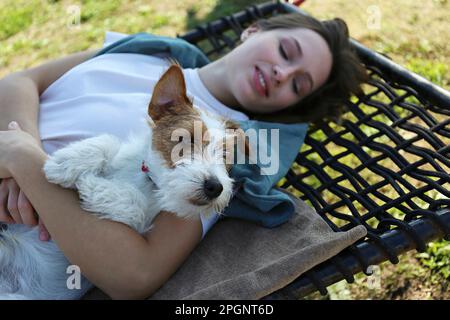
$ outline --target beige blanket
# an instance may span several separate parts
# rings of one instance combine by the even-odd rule
[[[367,232],[364,226],[358,226],[346,232],[334,232],[316,212],[304,202],[292,196],[296,204],[296,210],[297,214],[286,223],[276,228],[270,229],[261,227],[253,223],[235,219],[225,219],[218,222],[209,232],[185,262],[163,287],[158,290],[150,299],[258,299],[275,291],[290,283],[307,270],[335,255],[359,239],[365,236]],[[93,289],[85,295],[84,299],[104,299],[108,297],[98,289]]]

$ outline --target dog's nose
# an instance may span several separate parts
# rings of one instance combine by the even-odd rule
[[[218,197],[221,193],[223,189],[223,187],[221,183],[215,178],[211,178],[204,181],[204,191],[205,195],[210,199],[213,199]]]

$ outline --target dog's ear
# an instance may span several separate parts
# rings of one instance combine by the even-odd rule
[[[192,108],[192,101],[186,96],[186,87],[184,77],[180,66],[176,64],[172,64],[165,72],[156,85],[153,92],[151,101],[148,108],[148,114],[155,123],[166,115],[176,115],[182,113],[187,108]]]

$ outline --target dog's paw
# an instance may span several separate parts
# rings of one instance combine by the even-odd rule
[[[76,181],[79,175],[79,170],[75,169],[75,170],[71,169],[75,167],[73,167],[70,162],[66,161],[63,156],[54,155],[49,158],[44,164],[43,169],[46,179],[51,183],[57,184],[62,186],[66,188],[70,188],[74,187]]]
[[[123,223],[129,226],[140,233],[145,232],[148,228],[150,222],[147,210],[149,206],[149,202],[139,189],[127,182],[112,181],[101,177],[90,175],[82,175],[76,183],[76,187],[78,191],[81,203],[80,204],[82,209],[88,211],[100,218]]]
[[[120,147],[120,143],[116,137],[108,135],[99,136],[79,141],[72,143],[65,147],[54,152],[45,163],[43,169],[46,177],[49,182],[61,185],[66,188],[74,187],[76,182],[81,175],[86,173],[99,174],[104,170],[107,164],[118,151]]]

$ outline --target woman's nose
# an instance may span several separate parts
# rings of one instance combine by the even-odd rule
[[[288,66],[282,67],[278,65],[274,65],[273,69],[273,73],[274,79],[277,85],[279,85],[289,79],[293,73],[294,74],[297,71],[295,67]]]

